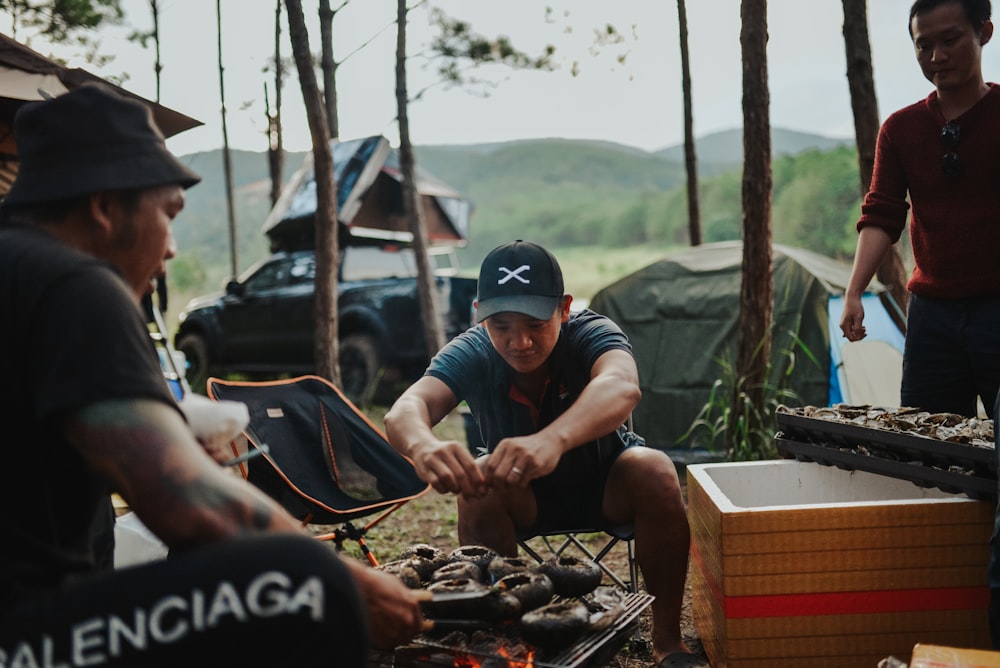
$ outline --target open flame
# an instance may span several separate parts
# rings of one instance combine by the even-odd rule
[[[522,643],[506,642],[499,638],[496,647],[492,648],[493,656],[483,657],[467,653],[460,653],[456,655],[454,664],[455,668],[498,668],[503,665],[509,668],[534,668],[534,649]]]
[[[443,644],[449,645],[447,653],[451,658],[450,662],[453,668],[536,668],[534,661],[536,649],[532,645],[511,637],[479,631],[468,634],[457,632],[446,636],[443,643],[435,648],[425,649],[424,658],[434,657],[433,666],[449,665],[441,662],[442,656]],[[420,656],[411,654],[408,661],[402,661],[398,665],[412,664],[417,665],[421,664]]]

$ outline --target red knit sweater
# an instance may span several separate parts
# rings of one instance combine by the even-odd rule
[[[977,104],[954,121],[960,126],[960,137],[953,151],[959,155],[962,172],[954,176],[944,175],[941,165],[943,154],[952,150],[943,148],[939,133],[945,123],[934,92],[922,101],[897,111],[886,120],[879,133],[871,188],[864,201],[858,227],[875,226],[887,230],[894,242],[898,240],[906,224],[907,194],[912,205],[910,232],[915,267],[907,287],[912,293],[933,298],[954,299],[975,296],[1000,294],[1000,86],[990,84],[991,89]]]

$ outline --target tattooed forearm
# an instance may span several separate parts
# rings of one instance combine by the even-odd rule
[[[170,546],[182,548],[197,545],[242,533],[255,533],[274,530],[301,531],[300,525],[269,497],[230,471],[222,468],[205,453],[178,412],[161,402],[139,401],[107,402],[90,408],[71,418],[76,448],[94,469],[102,472],[149,527]]]

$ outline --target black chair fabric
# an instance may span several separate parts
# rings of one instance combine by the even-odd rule
[[[245,433],[250,449],[267,443],[267,452],[246,462],[244,472],[247,479],[274,498],[300,521],[317,524],[336,524],[390,509],[424,494],[430,487],[417,476],[411,462],[393,449],[382,432],[329,381],[317,376],[303,376],[285,380],[254,382],[208,379],[208,395],[214,399],[240,401],[247,405],[251,419]]]

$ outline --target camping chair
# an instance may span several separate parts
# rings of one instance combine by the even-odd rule
[[[607,577],[619,587],[630,593],[638,593],[639,570],[634,551],[634,531],[631,525],[610,528],[572,527],[551,531],[541,534],[527,534],[518,536],[518,546],[539,563],[548,557],[559,557],[572,547],[579,555],[596,563]],[[627,551],[628,582],[613,571],[602,561],[619,543],[623,543]],[[581,538],[584,534],[598,534],[604,532],[606,539],[602,546],[596,550],[587,545]],[[529,544],[529,540],[537,537],[546,551],[542,555]],[[630,432],[632,428],[632,415],[629,416],[625,423]],[[562,537],[558,542],[552,542],[555,537]]]
[[[634,552],[634,538],[632,526],[624,526],[606,529],[602,531],[591,528],[572,528],[556,530],[536,535],[518,535],[518,546],[539,564],[547,558],[562,556],[569,550],[579,552],[578,556],[595,562],[607,577],[618,586],[629,593],[637,593],[639,571]],[[627,580],[609,568],[603,560],[619,543],[623,543],[627,553]],[[581,538],[586,534],[598,534],[604,532],[603,543],[599,548],[593,548]],[[528,542],[537,538],[539,544],[534,547]]]
[[[207,393],[212,399],[239,401],[247,404],[250,420],[245,432],[248,458],[238,464],[243,477],[275,499],[304,524],[340,524],[334,532],[316,536],[323,540],[333,540],[339,551],[345,538],[356,541],[365,557],[374,567],[378,565],[377,559],[364,542],[364,536],[370,529],[411,500],[427,492],[430,487],[418,477],[411,462],[393,449],[382,432],[329,381],[317,376],[304,376],[283,380],[254,382],[207,379]],[[356,527],[350,520],[377,514],[366,526]],[[233,442],[234,454],[239,454],[238,444]]]
[[[621,526],[599,530],[581,527],[556,530],[536,535],[528,534],[518,535],[518,546],[539,564],[547,558],[562,556],[571,550],[581,553],[577,556],[588,559],[596,563],[604,574],[617,586],[629,594],[638,594],[639,570],[634,551],[634,532],[632,526]],[[602,559],[622,542],[627,550],[627,580],[612,570]],[[587,535],[603,533],[603,545],[598,549],[593,548],[583,541]],[[640,627],[636,627],[629,641],[633,647],[645,645]],[[539,542],[538,549],[532,546],[529,541]]]

